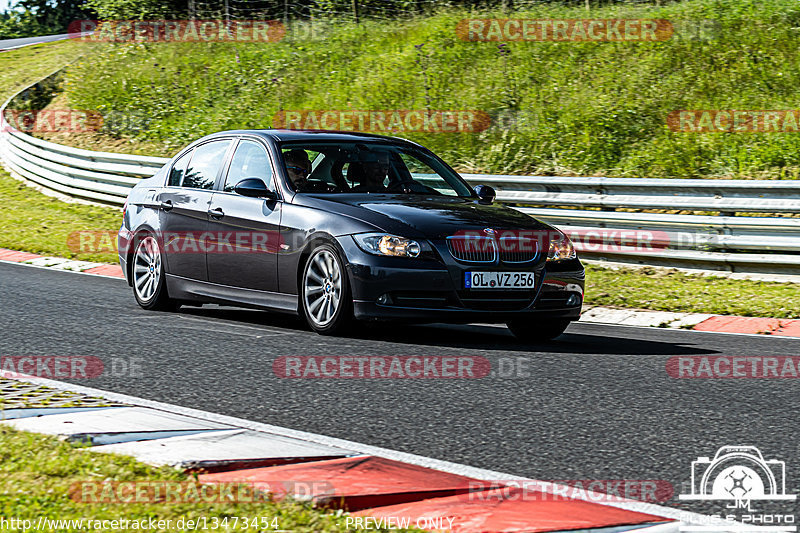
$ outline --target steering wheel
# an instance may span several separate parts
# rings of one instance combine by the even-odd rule
[[[315,181],[306,181],[303,185],[298,192],[335,192],[337,189],[337,187],[322,181]]]
[[[413,186],[416,185],[416,182],[407,180],[405,181],[400,181],[393,183],[388,186],[386,190],[389,192],[401,192],[406,193],[411,192],[415,192]]]
[[[413,180],[405,180],[390,184],[387,188],[388,193],[389,192],[418,193],[439,194],[437,190]]]

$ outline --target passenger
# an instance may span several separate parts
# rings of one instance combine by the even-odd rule
[[[385,152],[380,152],[372,161],[362,161],[357,163],[353,163],[348,171],[348,178],[352,181],[357,181],[359,184],[352,189],[353,192],[382,192],[386,190],[384,182],[387,177],[391,167],[389,154]]]

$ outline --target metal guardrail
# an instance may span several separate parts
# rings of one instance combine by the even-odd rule
[[[750,180],[652,179],[587,177],[517,176],[463,174],[471,184],[489,184],[497,189],[497,199],[564,230],[571,236],[582,256],[619,262],[740,272],[800,275],[800,219],[786,216],[800,213],[800,181]],[[147,157],[77,149],[38,139],[8,127],[3,112],[13,97],[0,110],[0,158],[9,173],[65,195],[113,205],[122,205],[129,191],[140,179],[151,176],[170,160],[163,158]],[[690,211],[697,214],[669,214],[646,212],[641,210]],[[760,213],[760,216],[733,216],[737,213]]]

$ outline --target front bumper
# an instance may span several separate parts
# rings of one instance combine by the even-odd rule
[[[357,319],[370,321],[397,320],[412,322],[499,323],[528,318],[534,320],[546,318],[579,320],[584,293],[584,269],[578,260],[550,265],[543,263],[532,268],[536,276],[535,290],[470,291],[458,286],[456,280],[463,280],[465,271],[482,269],[452,262],[445,263],[437,259],[413,259],[382,257],[363,252],[348,235],[339,239],[348,261],[347,267],[354,303],[354,314]],[[485,270],[521,270],[525,267],[496,266],[481,268]]]

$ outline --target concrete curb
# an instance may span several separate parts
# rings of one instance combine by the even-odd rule
[[[269,487],[269,491],[283,482],[283,495],[305,497],[326,507],[343,496],[356,503],[360,515],[386,516],[390,505],[404,505],[403,516],[430,516],[429,507],[451,508],[457,517],[469,494],[463,493],[465,479],[477,491],[496,491],[499,483],[534,482],[542,494],[556,494],[564,488],[553,484],[305,432],[284,428],[41,378],[22,376],[0,370],[0,377],[97,398],[122,406],[46,414],[39,408],[33,417],[20,417],[0,423],[48,434],[80,436],[83,443],[101,444],[94,450],[126,454],[155,465],[222,467],[221,473],[202,474],[200,481],[253,483],[255,487]],[[473,518],[452,529],[461,533],[507,531],[502,524],[515,523],[514,531],[556,531],[568,529],[592,530],[598,528],[615,527],[614,531],[647,530],[657,524],[655,531],[677,531],[681,524],[719,524],[721,532],[732,525],[705,516],[651,503],[613,498],[587,490],[554,503],[550,497],[538,502],[493,498],[494,505],[482,509],[482,502],[469,502],[468,515],[473,516],[477,507],[495,527],[477,526]],[[322,481],[328,489],[319,493],[294,494],[285,488],[286,479],[312,487],[310,480]],[[260,457],[287,461],[253,469],[252,461]],[[225,443],[226,437],[247,433],[246,442]],[[219,441],[216,450],[202,444],[210,439]],[[160,445],[169,450],[168,457],[157,457]],[[119,444],[104,445],[108,434]],[[538,513],[531,510],[537,502],[545,505]],[[174,431],[192,431],[191,435],[175,436]]]
[[[800,319],[784,319],[757,317],[728,316],[696,313],[685,313],[611,308],[598,306],[584,309],[581,318],[581,323],[590,323],[680,329],[719,333],[752,334],[791,337],[800,337]]]

